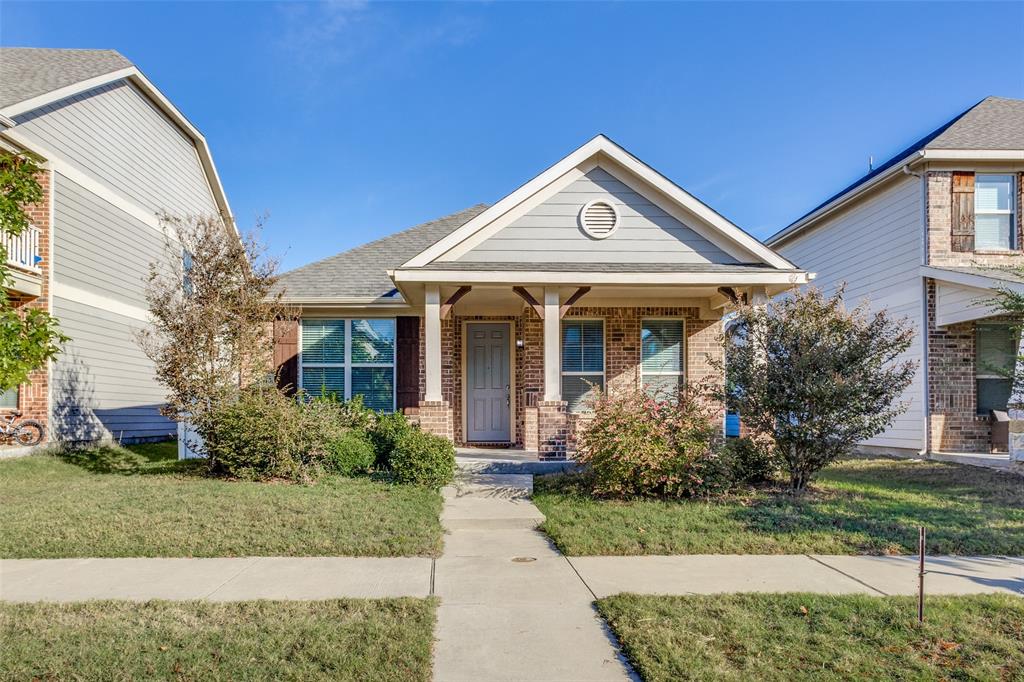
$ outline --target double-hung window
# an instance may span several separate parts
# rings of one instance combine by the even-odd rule
[[[975,177],[974,207],[975,213],[975,250],[994,249],[1016,249],[1016,217],[1015,213],[1016,197],[1015,177],[1010,174],[984,174],[978,173]]]
[[[562,323],[562,358],[561,387],[562,397],[567,403],[569,412],[584,412],[589,411],[588,401],[593,397],[595,388],[603,390],[605,381],[604,336],[604,324],[602,320],[575,320]]]
[[[1005,410],[1012,392],[1012,374],[1017,356],[1018,340],[1013,328],[1009,324],[986,323],[976,323],[975,365],[977,400],[977,414],[986,416],[993,410]]]
[[[303,319],[301,327],[300,384],[306,395],[316,396],[332,394],[338,398],[348,400],[358,395],[362,396],[365,405],[378,411],[394,411],[395,404],[395,319]]]
[[[642,321],[641,334],[641,383],[648,394],[660,400],[674,399],[678,397],[685,375],[685,324],[683,320],[650,319]]]
[[[18,405],[19,389],[16,387],[4,391],[0,391],[0,409],[17,409]]]

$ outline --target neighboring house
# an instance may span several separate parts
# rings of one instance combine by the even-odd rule
[[[992,444],[990,418],[993,410],[1005,411],[1012,386],[997,368],[1011,367],[1018,345],[1006,320],[982,303],[1000,286],[1024,291],[1024,279],[997,268],[1009,265],[1024,266],[1024,237],[1021,230],[1021,188],[1024,171],[1024,101],[989,97],[940,127],[767,240],[768,244],[802,267],[816,271],[816,285],[831,293],[845,281],[848,306],[867,298],[873,309],[886,308],[895,316],[908,318],[917,333],[907,356],[921,365],[904,397],[910,409],[882,434],[864,445],[902,454],[937,452],[990,452]]]
[[[423,428],[465,445],[517,446],[549,458],[566,457],[585,412],[591,385],[613,391],[634,387],[673,391],[685,381],[722,380],[712,361],[722,359],[719,338],[723,311],[734,296],[759,300],[809,280],[809,276],[604,136],[596,137],[492,206],[479,205],[286,273],[281,280],[288,301],[301,306],[301,324],[280,330],[275,356],[283,382],[316,394],[326,391],[348,398],[360,394],[371,407],[415,414]]]
[[[141,440],[172,437],[177,426],[159,414],[166,392],[154,379],[153,366],[136,345],[133,333],[148,322],[144,283],[149,264],[163,255],[163,237],[157,214],[219,214],[232,225],[229,208],[203,136],[128,60],[115,51],[0,48],[0,145],[8,151],[31,150],[45,159],[45,171],[39,179],[46,193],[42,203],[29,208],[33,228],[7,245],[15,282],[8,286],[16,304],[44,308],[58,318],[63,332],[71,338],[61,355],[19,389],[0,395],[0,409],[20,409],[25,416],[47,421],[51,437],[60,441]]]

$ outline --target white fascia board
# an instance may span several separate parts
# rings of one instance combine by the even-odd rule
[[[813,226],[820,219],[843,207],[863,194],[899,174],[903,173],[903,168],[921,163],[924,159],[924,151],[919,151],[910,156],[902,163],[897,164],[875,177],[857,186],[803,218],[766,239],[764,243],[773,247]]]
[[[973,288],[990,290],[1005,289],[1019,293],[1024,294],[1024,283],[1000,278],[996,273],[991,276],[946,270],[941,268],[926,266],[922,266],[919,271],[922,276],[939,281]]]
[[[767,270],[761,273],[691,273],[595,272],[493,271],[429,270],[399,270],[394,271],[395,282],[440,283],[457,283],[461,284],[484,283],[521,285],[540,284],[590,285],[595,284],[638,285],[688,284],[711,285],[730,285],[807,284],[812,278],[808,273],[801,271],[777,271]]]
[[[176,124],[192,139],[195,145],[211,191],[225,221],[237,233],[237,227],[208,145],[203,135],[188,119],[156,86],[145,77],[137,67],[132,66],[78,82],[6,107],[0,110],[0,115],[11,119],[18,115],[119,80],[128,80],[138,87]]]
[[[948,149],[927,149],[923,154],[927,160],[969,160],[986,161],[997,160],[1024,161],[1024,150],[970,150]]]
[[[596,155],[603,154],[634,174],[720,232],[730,240],[765,263],[781,269],[793,268],[793,264],[736,226],[646,164],[603,135],[598,135],[446,237],[406,262],[402,267],[421,267],[433,262],[485,227],[503,216],[518,205]]]

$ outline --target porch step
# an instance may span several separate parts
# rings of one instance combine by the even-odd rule
[[[445,503],[441,516],[442,525],[448,530],[491,530],[532,529],[544,521],[545,516],[528,500],[533,488],[533,476],[528,474],[462,474],[458,475],[456,481],[442,491],[445,498]]]
[[[468,474],[548,474],[575,470],[578,465],[572,461],[533,461],[517,459],[507,459],[477,458],[462,456],[457,456],[456,461],[459,471]]]

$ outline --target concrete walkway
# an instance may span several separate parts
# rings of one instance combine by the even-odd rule
[[[434,656],[434,680],[441,682],[489,680],[630,680],[633,676],[619,655],[615,643],[593,606],[594,596],[567,560],[534,528],[544,518],[527,497],[532,490],[532,476],[519,474],[465,474],[457,484],[445,490],[446,499],[442,519],[447,531],[443,556],[436,561],[435,592],[440,598]]]

